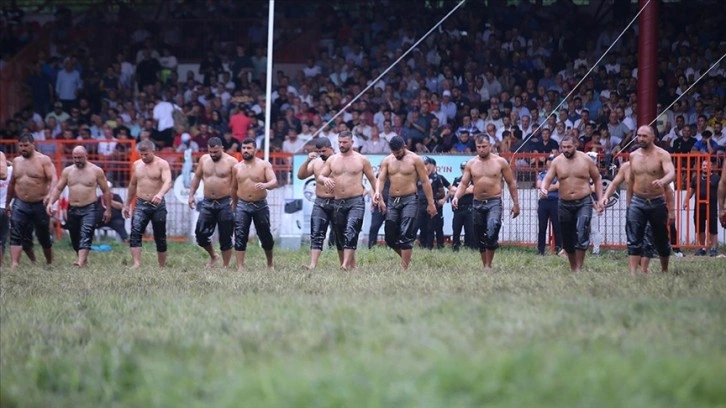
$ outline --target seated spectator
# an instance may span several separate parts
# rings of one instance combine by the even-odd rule
[[[200,151],[200,147],[198,143],[194,141],[189,133],[183,133],[180,137],[180,144],[176,147],[175,151],[178,153],[182,153],[189,149],[191,149],[194,154]]]
[[[551,131],[546,128],[542,128],[540,134],[541,132],[541,140],[532,146],[532,151],[537,153],[548,154],[552,153],[557,154],[559,150],[559,145],[556,141],[551,138]]]
[[[107,205],[102,194],[98,196],[96,204],[96,224],[98,228],[106,227],[110,228],[116,232],[121,240],[125,243],[128,241],[128,233],[125,227],[125,220],[122,215],[123,201],[119,194],[114,193],[112,194],[111,211],[111,217],[107,222],[103,222],[103,214]],[[113,184],[109,180],[108,184],[109,188],[112,188]]]
[[[377,127],[372,127],[371,131],[371,135],[370,139],[365,141],[361,147],[360,153],[364,154],[386,154],[390,153],[390,149],[387,141],[380,138],[380,133]]]
[[[713,155],[718,153],[719,147],[718,143],[714,140],[712,136],[712,132],[708,130],[704,130],[701,134],[701,139],[695,142],[691,151],[693,153],[705,153]]]
[[[474,140],[470,138],[469,132],[465,130],[461,130],[457,138],[458,140],[454,142],[452,148],[450,149],[450,153],[472,153],[476,151],[476,146]]]
[[[291,128],[287,130],[287,135],[285,140],[282,144],[282,152],[293,154],[300,153],[302,149],[305,144],[305,142],[298,138],[298,134],[295,129]]]

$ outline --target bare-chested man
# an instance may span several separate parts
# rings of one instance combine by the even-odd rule
[[[140,268],[141,258],[142,235],[151,221],[159,266],[164,267],[166,263],[167,253],[166,230],[166,221],[167,211],[164,196],[171,187],[172,183],[170,167],[168,162],[154,154],[154,144],[149,139],[140,142],[136,147],[142,159],[134,161],[128,189],[126,202],[123,208],[123,214],[126,219],[130,217],[130,205],[136,197],[136,202],[131,223],[131,229],[129,244],[133,260],[132,268]]]
[[[353,142],[351,132],[343,131],[338,135],[339,149],[340,153],[331,156],[327,161],[319,177],[329,191],[333,191],[335,200],[334,231],[337,250],[343,250],[342,269],[347,270],[356,268],[355,253],[365,211],[364,189],[362,181],[364,174],[368,180],[372,189],[371,196],[375,197],[375,176],[370,162],[365,156],[352,149]]]
[[[650,223],[653,231],[654,245],[660,258],[662,272],[667,272],[671,250],[668,232],[668,211],[664,197],[664,188],[675,179],[675,170],[669,153],[661,148],[655,145],[655,135],[653,129],[648,126],[640,126],[637,131],[637,140],[641,148],[630,154],[631,169],[628,184],[626,203],[628,205],[626,219],[627,244],[629,257],[629,267],[631,274],[635,274],[642,255],[646,224]]]
[[[199,203],[198,208],[200,213],[195,230],[196,240],[199,246],[205,249],[210,256],[209,267],[214,266],[218,259],[210,240],[215,228],[218,228],[220,248],[224,267],[228,267],[232,253],[232,236],[234,229],[234,216],[231,205],[231,199],[233,179],[233,168],[238,162],[234,157],[224,152],[221,139],[217,137],[211,137],[208,142],[208,154],[203,155],[199,160],[191,182],[188,206],[193,209],[196,207],[195,194],[202,179],[204,183],[204,199]]]
[[[277,179],[270,163],[264,160],[256,158],[256,140],[249,138],[242,142],[241,151],[243,160],[234,166],[233,171],[232,189],[234,193],[232,197],[232,208],[234,215],[235,252],[237,263],[237,267],[240,272],[244,269],[245,256],[251,222],[254,222],[257,235],[265,252],[268,268],[273,269],[273,251],[274,241],[271,231],[270,212],[266,199],[268,190],[278,187]]]
[[[474,187],[473,193],[472,218],[474,236],[478,243],[481,258],[484,268],[492,268],[492,263],[495,251],[499,246],[498,242],[502,221],[503,206],[502,201],[502,180],[506,181],[513,204],[511,211],[512,218],[516,218],[520,212],[516,182],[509,163],[503,158],[491,152],[491,144],[487,135],[479,135],[476,140],[477,157],[468,161],[463,171],[462,178],[452,201],[452,207],[456,209],[460,198],[465,194],[470,182]]]
[[[32,262],[35,262],[32,238],[33,228],[43,251],[47,264],[51,264],[53,259],[52,242],[50,234],[50,218],[46,210],[46,205],[49,199],[49,192],[55,188],[58,181],[56,169],[49,157],[36,151],[32,134],[23,134],[18,141],[18,148],[19,156],[13,159],[13,170],[8,187],[6,201],[6,212],[10,212],[11,224],[10,238],[11,256],[11,267],[16,268],[19,264],[21,254],[24,250]],[[12,207],[9,205],[15,197]]]
[[[320,173],[324,167],[326,162],[329,157],[335,154],[329,139],[324,137],[317,138],[315,146],[317,151],[309,154],[306,160],[299,169],[297,176],[299,180],[304,180],[313,175],[316,180],[316,198],[313,207],[311,217],[311,259],[307,269],[315,269],[323,249],[324,240],[330,224],[333,220],[335,207],[334,206],[334,194],[328,190],[319,178]],[[338,251],[341,264],[343,260],[343,251]]]
[[[82,146],[76,146],[72,152],[73,164],[62,170],[58,185],[51,193],[50,199],[46,209],[49,215],[53,215],[53,205],[59,198],[63,190],[68,187],[68,198],[69,204],[67,220],[67,225],[73,248],[77,254],[77,259],[74,265],[78,267],[86,267],[95,228],[97,211],[96,206],[97,199],[96,188],[99,187],[103,193],[106,202],[112,202],[112,195],[103,169],[87,161],[87,150]],[[103,222],[110,220],[111,216],[111,207],[107,206],[103,215]]]
[[[558,213],[563,244],[563,248],[567,254],[570,266],[572,272],[579,272],[584,264],[585,253],[590,243],[590,229],[593,207],[601,213],[600,200],[602,193],[602,184],[600,174],[594,162],[584,153],[576,150],[576,140],[573,136],[569,135],[563,138],[560,144],[562,154],[554,159],[541,185],[540,196],[545,197],[553,180],[557,178],[559,185],[559,194]],[[595,201],[593,204],[591,184],[595,187]]]
[[[399,136],[395,136],[389,142],[391,153],[381,161],[373,202],[386,216],[384,231],[386,243],[401,257],[401,267],[406,270],[410,263],[415,235],[417,211],[417,182],[421,181],[424,194],[427,201],[427,212],[430,217],[437,215],[437,209],[434,202],[431,184],[423,159],[414,153],[407,150],[404,139]],[[388,179],[390,183],[388,203],[383,203],[380,192]]]
[[[625,162],[620,168],[616,176],[612,181],[607,189],[603,194],[600,204],[601,208],[605,209],[609,198],[614,194],[621,184],[630,179],[630,162]],[[644,241],[644,250],[643,255],[640,260],[640,265],[642,273],[648,273],[650,259],[654,257],[655,253],[652,225],[649,222],[646,227]],[[675,197],[672,182],[664,187],[666,203],[669,209],[668,214],[669,222],[675,221],[675,214],[674,201]],[[626,202],[630,202],[630,197],[626,197]]]
[[[4,153],[0,151],[0,267],[2,266],[5,250],[7,236],[9,232],[9,218],[5,210],[8,181],[8,174],[12,171],[12,167],[8,167],[6,158]]]
[[[722,170],[718,190],[718,197],[719,217],[722,228],[726,228],[726,163],[722,165]]]

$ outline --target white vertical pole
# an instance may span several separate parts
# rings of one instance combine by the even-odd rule
[[[273,45],[274,23],[274,18],[275,0],[269,0],[268,21],[267,61],[266,76],[266,100],[265,117],[264,160],[269,162],[270,142],[271,110],[272,77],[273,73],[272,69],[273,59]]]

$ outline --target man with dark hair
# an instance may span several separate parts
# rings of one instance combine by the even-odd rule
[[[325,165],[328,158],[335,153],[328,138],[321,137],[316,139],[315,144],[316,151],[309,153],[307,159],[300,167],[297,174],[298,179],[304,180],[311,176],[315,176],[315,196],[316,196],[311,215],[311,230],[310,234],[311,244],[311,257],[310,264],[305,268],[310,269],[316,268],[318,261],[323,249],[323,245],[328,228],[334,217],[334,194],[327,189],[319,178],[319,175]],[[343,255],[342,251],[338,251],[341,264],[343,260]]]
[[[555,241],[555,253],[559,253],[562,247],[562,236],[560,231],[560,227],[558,214],[559,186],[555,177],[549,187],[547,195],[539,199],[537,208],[538,220],[538,245],[537,247],[539,255],[545,255],[547,229],[548,223],[551,225],[551,231]],[[545,170],[538,175],[536,183],[536,188],[541,190],[541,184],[555,157],[550,154],[545,161]]]
[[[359,233],[362,227],[365,210],[364,189],[362,181],[364,174],[371,185],[372,193],[375,193],[375,178],[370,161],[352,148],[353,143],[352,134],[348,131],[343,131],[338,135],[339,149],[340,153],[331,156],[327,161],[319,177],[328,190],[334,192],[335,204],[334,229],[337,249],[343,251],[342,269],[347,270],[356,268],[355,255]]]
[[[142,141],[136,146],[141,158],[132,164],[132,173],[127,192],[127,200],[123,208],[123,214],[125,218],[131,217],[130,205],[136,197],[136,202],[131,223],[131,232],[129,240],[129,245],[133,260],[132,269],[139,268],[141,264],[141,257],[142,237],[147,226],[151,221],[159,266],[163,268],[166,264],[167,253],[166,232],[166,221],[167,211],[164,196],[171,187],[172,183],[170,167],[168,162],[154,154],[154,143],[147,139]]]
[[[431,185],[435,205],[437,210],[437,214],[433,218],[429,219],[425,229],[421,230],[421,247],[429,249],[434,249],[434,239],[438,249],[442,249],[444,245],[443,225],[444,221],[443,216],[443,206],[448,197],[448,188],[450,184],[448,180],[437,172],[437,164],[434,158],[427,156],[424,160],[425,165]],[[426,214],[419,213],[419,218],[425,218]]]
[[[6,213],[9,213],[11,222],[10,240],[11,256],[11,268],[16,268],[19,264],[21,252],[25,251],[31,261],[35,263],[32,237],[33,229],[43,250],[47,264],[51,264],[53,259],[52,242],[50,234],[50,218],[46,210],[46,206],[50,198],[49,192],[55,189],[58,181],[55,167],[49,157],[36,151],[32,135],[26,133],[20,136],[18,142],[18,156],[14,158],[12,163],[13,171],[8,185],[5,205]]]
[[[111,194],[103,169],[87,161],[87,150],[82,146],[76,146],[73,150],[73,164],[63,169],[61,176],[56,188],[51,191],[51,196],[46,208],[48,215],[53,216],[53,205],[59,198],[63,190],[68,186],[68,200],[69,204],[67,222],[68,229],[72,245],[77,254],[77,259],[74,265],[80,268],[87,266],[87,260],[90,250],[96,224],[96,186],[101,189],[107,202],[111,200]],[[107,207],[103,215],[103,221],[111,219],[111,208]]]
[[[461,197],[458,204],[458,208],[453,209],[452,230],[452,248],[454,252],[459,251],[461,244],[461,233],[463,227],[464,233],[464,246],[471,249],[476,248],[473,241],[472,220],[473,184],[470,183]],[[450,197],[453,197],[462,179],[462,175],[454,179],[449,189]],[[460,168],[463,173],[467,162],[462,162]]]
[[[401,258],[401,267],[406,270],[410,263],[415,235],[417,220],[417,183],[421,183],[423,192],[427,202],[427,213],[430,218],[436,215],[436,208],[429,178],[422,158],[406,148],[403,138],[399,136],[394,136],[389,143],[391,154],[385,157],[381,163],[372,203],[387,215],[384,229],[386,242]],[[387,181],[390,181],[389,195],[387,203],[383,202],[381,191]]]
[[[585,153],[577,150],[575,136],[567,135],[562,140],[560,146],[563,153],[554,159],[541,183],[540,192],[540,199],[548,195],[552,184],[556,178],[559,185],[558,192],[559,196],[558,213],[563,248],[567,254],[572,272],[579,272],[584,264],[585,253],[590,243],[590,228],[593,206],[598,212],[602,211],[599,200],[602,195],[602,186],[600,173],[595,164]],[[595,200],[594,204],[591,194],[590,180],[595,187]]]
[[[220,248],[224,268],[228,266],[232,255],[232,238],[234,223],[234,217],[231,206],[233,168],[238,163],[234,157],[224,152],[222,141],[219,137],[213,137],[208,140],[208,153],[200,158],[190,185],[188,204],[191,209],[198,208],[200,214],[196,224],[195,233],[197,244],[203,248],[210,256],[208,267],[214,266],[219,259],[211,243],[211,236],[218,227]],[[203,181],[204,199],[197,205],[194,197],[201,181]]]
[[[511,214],[514,219],[520,214],[518,195],[516,184],[512,170],[507,160],[491,152],[491,145],[488,135],[479,135],[476,140],[477,156],[467,162],[458,188],[452,201],[452,208],[457,209],[461,198],[465,193],[469,184],[473,184],[472,220],[475,238],[478,242],[480,255],[484,268],[491,269],[495,251],[499,246],[498,240],[502,221],[502,181],[506,181],[513,204]]]
[[[238,271],[242,272],[244,268],[245,257],[250,225],[254,222],[256,232],[266,256],[267,268],[273,269],[273,252],[274,240],[272,236],[269,209],[266,199],[267,195],[267,190],[276,188],[278,184],[271,163],[255,157],[256,149],[256,139],[248,138],[242,141],[241,150],[243,160],[233,167],[232,190],[232,209],[234,213],[234,223],[235,249]]]
[[[643,252],[643,245],[645,234],[646,224],[650,223],[653,231],[654,245],[660,257],[661,268],[663,272],[667,272],[671,250],[668,233],[668,211],[664,195],[664,188],[675,179],[675,170],[669,153],[655,145],[655,132],[648,126],[640,126],[637,130],[637,138],[640,148],[630,154],[631,171],[629,175],[627,193],[627,220],[626,227],[629,262],[629,267],[631,274],[635,274]]]

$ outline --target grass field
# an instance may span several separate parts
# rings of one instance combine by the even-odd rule
[[[334,252],[324,252],[320,269],[310,272],[299,267],[307,262],[308,250],[278,253],[276,271],[263,270],[263,254],[256,246],[248,252],[248,272],[206,268],[202,249],[181,243],[170,248],[170,268],[156,269],[152,245],[145,245],[143,269],[130,272],[128,250],[117,245],[110,253],[92,253],[88,270],[72,269],[73,255],[61,241],[57,265],[51,268],[25,266],[13,272],[4,267],[0,276],[0,407],[204,407],[482,407],[705,407],[726,406],[726,259],[694,258],[674,259],[671,274],[630,277],[623,252],[586,259],[586,270],[576,277],[569,273],[564,258],[535,256],[532,250],[504,249],[497,253],[493,274],[482,273],[477,252],[415,251],[411,271],[400,272],[395,254],[383,248],[358,251],[359,269],[353,272],[338,271]]]

